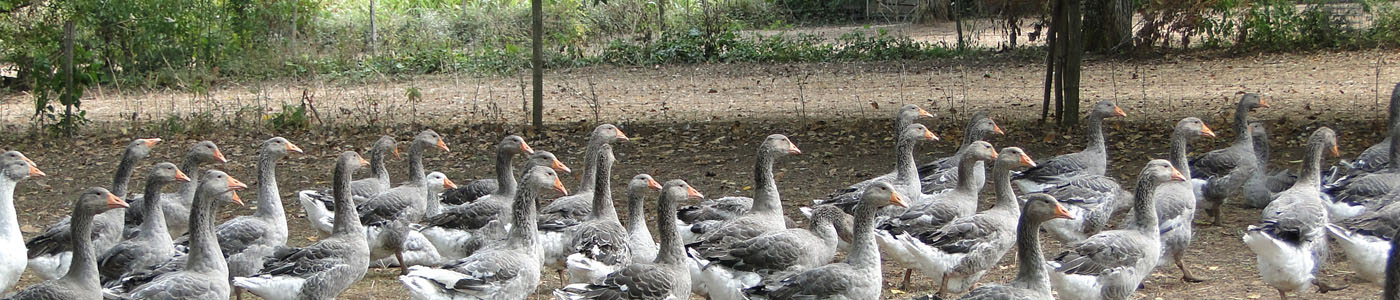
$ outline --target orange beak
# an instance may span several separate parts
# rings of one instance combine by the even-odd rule
[[[393,150],[393,154],[396,159],[401,158],[399,149],[396,145]]]
[[[1202,135],[1209,137],[1216,137],[1216,134],[1208,127],[1204,124],[1202,124]]]
[[[244,206],[244,202],[241,199],[241,198],[235,190],[231,190],[228,192],[232,195],[232,199],[234,203],[239,205],[240,206]]]
[[[1114,109],[1114,115],[1117,116],[1121,117],[1125,117],[1127,116],[1125,112],[1119,107],[1115,106]]]
[[[370,163],[362,157],[361,156],[360,161],[361,167],[368,166]]]
[[[906,201],[903,196],[902,196],[897,192],[892,191],[890,199],[890,204],[895,205],[901,207],[908,207]]]
[[[154,146],[158,143],[162,141],[160,138],[150,138],[146,139],[142,139],[142,142],[146,144],[147,147],[152,147]]]
[[[935,134],[930,131],[926,129],[924,135],[925,139],[929,141],[938,141],[939,139]]]
[[[303,150],[294,144],[288,141],[287,145],[286,150],[291,152],[300,153],[304,153]]]
[[[800,154],[802,153],[800,149],[794,144],[796,143],[788,142],[790,143],[790,147],[788,151],[789,154],[793,155]]]
[[[1333,146],[1330,151],[1332,156],[1335,157],[1339,157],[1340,153],[1339,149],[1337,145],[1333,145]]]
[[[107,205],[109,209],[124,208],[128,208],[129,204],[112,194],[108,194]]]
[[[1270,108],[1270,106],[1266,100],[1262,98],[1260,98],[1259,103],[1260,107],[1263,108]]]
[[[229,189],[232,190],[237,191],[246,189],[248,186],[240,181],[236,179],[229,175],[227,178]]]
[[[1027,155],[1023,153],[1021,156],[1020,163],[1021,161],[1022,166],[1030,167],[1034,167],[1037,165],[1032,159],[1032,158]]]
[[[935,116],[922,108],[919,108],[919,116],[921,117],[925,117],[932,118]]]
[[[36,164],[34,161],[27,157],[22,156],[21,158],[27,163],[31,166],[37,166],[37,162]]]
[[[704,198],[703,194],[702,194],[693,188],[694,187],[687,186],[687,198],[692,199],[699,199]]]
[[[996,159],[1000,156],[999,155],[997,152],[993,151],[992,153],[991,151],[991,159],[995,160]]]
[[[176,182],[189,182],[190,178],[183,172],[178,169],[176,169],[176,173],[174,178]]]
[[[615,129],[617,137],[617,140],[622,141],[627,141],[631,139],[623,132],[619,129]]]
[[[455,189],[459,187],[454,183],[454,182],[449,179],[445,178],[444,181],[444,187],[451,189]]]
[[[47,175],[32,164],[30,165],[29,166],[29,172],[28,176],[33,177],[44,177]]]
[[[533,154],[534,150],[526,143],[522,141],[521,146],[521,148],[520,146],[522,152],[528,154]]]
[[[658,182],[651,178],[648,178],[647,181],[648,187],[653,190],[660,190],[662,187]]]
[[[998,125],[994,123],[993,124],[993,133],[999,135],[1003,135],[1005,134],[1002,128]]]
[[[1055,207],[1054,218],[1059,218],[1073,220],[1074,218],[1069,212],[1065,210],[1063,206],[1056,202]]]
[[[217,160],[221,163],[227,163],[227,160],[221,150],[216,149],[213,156]]]
[[[1174,181],[1184,181],[1188,179],[1177,169],[1178,168],[1173,167],[1172,168],[1171,180]]]
[[[442,150],[448,152],[450,152],[450,150],[443,140],[439,139],[437,143],[437,147]]]
[[[568,195],[568,190],[564,187],[563,183],[556,178],[553,188],[554,190],[559,192],[559,193],[564,195]]]
[[[559,160],[555,159],[552,164],[551,168],[559,172],[567,173],[571,173],[571,169]]]

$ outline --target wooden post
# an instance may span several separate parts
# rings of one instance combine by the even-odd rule
[[[1064,86],[1064,109],[1062,110],[1061,125],[1067,128],[1071,128],[1078,125],[1079,119],[1079,105],[1080,101],[1079,90],[1081,64],[1084,48],[1082,25],[1082,17],[1080,7],[1080,0],[1065,0],[1066,26],[1064,33],[1066,38],[1063,49],[1066,50],[1063,76]]]
[[[532,123],[537,136],[543,132],[542,116],[543,96],[543,69],[542,46],[543,25],[542,6],[542,0],[531,0],[531,15],[532,21],[531,28],[532,50],[531,64],[532,70]]]

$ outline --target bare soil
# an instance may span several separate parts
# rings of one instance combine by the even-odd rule
[[[635,68],[595,67],[551,72],[546,115],[552,126],[545,136],[527,139],[537,149],[553,151],[572,166],[582,165],[583,134],[596,123],[586,97],[590,79],[603,104],[599,118],[620,124],[635,140],[618,144],[617,179],[644,172],[662,179],[686,179],[709,197],[748,194],[755,144],[770,132],[788,134],[805,153],[778,162],[778,181],[789,215],[800,221],[795,209],[848,184],[889,171],[893,163],[888,114],[899,103],[919,103],[941,116],[927,121],[947,141],[959,140],[966,113],[987,108],[1009,134],[991,139],[996,146],[1022,146],[1037,160],[1079,150],[1083,144],[1079,129],[1062,131],[1038,123],[1043,72],[1036,60],[1004,57],[989,59],[907,62],[773,65],[733,64]],[[521,132],[519,78],[470,78],[427,76],[365,83],[328,81],[231,84],[200,97],[178,92],[90,92],[85,107],[100,126],[76,138],[29,138],[27,95],[13,95],[0,102],[0,124],[15,134],[0,136],[0,147],[25,151],[50,176],[21,183],[16,200],[23,232],[29,237],[68,213],[70,200],[85,186],[107,186],[122,145],[136,137],[163,137],[150,162],[176,161],[188,144],[205,139],[217,142],[232,162],[216,166],[253,185],[254,145],[271,136],[283,135],[308,151],[282,160],[278,174],[295,246],[312,243],[314,235],[295,199],[295,190],[329,187],[330,162],[339,151],[363,151],[382,133],[405,139],[426,126],[446,135],[452,152],[429,152],[426,164],[460,182],[492,176],[488,148],[504,135]],[[1226,146],[1235,135],[1227,121],[1238,92],[1263,92],[1274,106],[1251,115],[1272,125],[1275,168],[1297,168],[1303,138],[1319,125],[1339,129],[1344,159],[1383,138],[1384,99],[1400,76],[1391,65],[1400,55],[1386,50],[1357,52],[1253,55],[1244,57],[1171,57],[1146,61],[1094,60],[1085,65],[1085,100],[1116,99],[1129,109],[1129,117],[1108,121],[1107,132],[1112,161],[1109,173],[1125,180],[1147,160],[1166,156],[1166,133],[1176,118],[1201,116],[1222,137],[1195,143],[1197,152]],[[1212,280],[1194,284],[1181,282],[1176,268],[1162,267],[1146,283],[1139,296],[1146,299],[1247,299],[1276,297],[1276,293],[1258,279],[1252,254],[1240,241],[1242,229],[1257,221],[1259,211],[1228,205],[1224,227],[1199,227],[1189,263],[1196,274]],[[262,127],[262,117],[279,110],[277,103],[299,104],[303,89],[310,92],[322,119],[308,132],[276,132]],[[1306,299],[1375,299],[1379,289],[1356,279],[1340,251],[1327,266],[1324,281],[1352,283],[1348,290],[1325,294],[1305,293]],[[373,270],[342,299],[406,298],[395,270]],[[930,293],[935,284],[919,273],[908,291],[894,291],[903,269],[886,264],[886,299],[903,299]],[[157,124],[171,113],[200,116],[213,127],[173,135]],[[1009,255],[982,282],[1007,282],[1015,272],[1014,255]],[[949,155],[956,146],[951,141],[923,145],[920,161]],[[546,272],[539,296],[561,285],[551,272]],[[252,213],[251,206],[220,208],[223,217]],[[410,86],[422,90],[422,101],[398,100]],[[1054,254],[1060,246],[1046,239],[1046,253]],[[144,170],[138,170],[133,186],[143,185]],[[31,274],[17,286],[36,283]],[[395,178],[403,178],[403,168],[394,168]]]

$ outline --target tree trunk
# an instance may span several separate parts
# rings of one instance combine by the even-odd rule
[[[542,4],[543,0],[531,0],[531,15],[532,21],[531,28],[532,50],[531,64],[532,72],[532,124],[537,135],[543,132],[542,116],[543,96],[543,69],[542,46],[543,27]]]
[[[1056,70],[1055,66],[1057,62],[1056,55],[1058,47],[1056,35],[1058,29],[1054,24],[1054,20],[1058,19],[1060,5],[1060,1],[1055,1],[1052,5],[1052,19],[1051,24],[1046,32],[1046,47],[1047,51],[1046,64],[1046,70],[1043,93],[1042,111],[1040,121],[1040,123],[1044,123],[1048,119],[1049,109],[1052,103],[1052,99],[1054,95],[1054,86]]]
[[[1132,37],[1132,23],[1133,9],[1132,0],[1087,0],[1083,5],[1083,39],[1087,50],[1097,52],[1112,52],[1124,45],[1129,45]]]
[[[369,25],[370,29],[369,36],[369,47],[372,55],[377,55],[377,31],[375,19],[375,4],[376,0],[369,0]]]
[[[1063,31],[1065,39],[1064,47],[1066,51],[1063,71],[1064,91],[1064,106],[1061,112],[1061,126],[1067,128],[1072,128],[1078,125],[1079,119],[1079,89],[1081,62],[1084,51],[1084,45],[1080,7],[1080,0],[1065,0],[1066,26]]]
[[[667,0],[657,0],[658,14],[658,23],[660,31],[663,35],[665,33],[667,28],[666,19],[665,14],[666,16],[665,8],[666,10]]]

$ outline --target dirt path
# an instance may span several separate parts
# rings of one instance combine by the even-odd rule
[[[992,57],[983,59],[904,62],[792,64],[778,65],[744,64],[693,65],[630,68],[605,66],[551,71],[547,76],[546,122],[575,122],[599,119],[611,122],[851,118],[884,117],[885,111],[875,107],[915,102],[947,117],[956,117],[974,108],[989,109],[1004,117],[1021,119],[1039,117],[1044,72],[1037,58]],[[1120,101],[1136,119],[1174,120],[1205,108],[1215,111],[1231,105],[1237,92],[1260,92],[1277,105],[1306,108],[1303,113],[1331,112],[1377,119],[1393,83],[1400,81],[1400,52],[1378,51],[1267,54],[1223,59],[1172,56],[1148,61],[1090,60],[1085,63],[1082,98],[1086,103],[1106,98]],[[180,92],[117,93],[108,89],[89,92],[84,104],[90,118],[100,121],[134,120],[143,122],[160,121],[174,115],[193,116],[235,123],[258,123],[287,104],[298,105],[306,94],[325,123],[338,125],[416,123],[448,125],[524,122],[523,77],[482,78],[442,75],[370,82],[270,82],[226,84],[202,97]],[[0,99],[0,121],[18,125],[32,114],[32,105],[26,94]],[[410,89],[418,89],[422,100],[411,101],[405,96]],[[1286,116],[1265,112],[1263,117],[1272,119]]]

